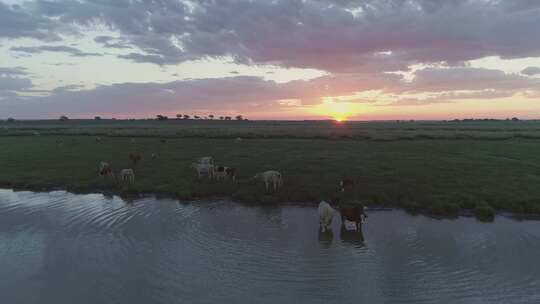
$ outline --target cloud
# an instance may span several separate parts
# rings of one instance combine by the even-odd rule
[[[15,97],[17,91],[26,90],[30,89],[33,85],[31,80],[25,76],[29,75],[24,67],[0,67],[0,100]]]
[[[397,96],[395,104],[419,104],[449,102],[459,99],[495,99],[525,92],[534,97],[540,86],[539,79],[531,76],[540,74],[540,67],[528,67],[519,74],[509,74],[499,70],[474,68],[467,65],[467,61],[488,56],[507,58],[540,57],[540,42],[535,29],[540,28],[540,3],[529,0],[407,0],[272,0],[203,0],[191,1],[165,0],[153,1],[131,0],[29,0],[20,5],[0,4],[0,39],[9,40],[10,51],[31,54],[54,52],[79,57],[104,55],[70,46],[61,38],[78,39],[92,38],[101,47],[119,49],[119,59],[162,66],[209,58],[232,58],[235,62],[250,65],[276,65],[281,67],[310,68],[326,71],[328,75],[314,79],[278,83],[255,77],[234,77],[185,80],[167,83],[127,83],[102,86],[87,91],[79,87],[60,87],[44,97],[21,97],[14,92],[29,90],[33,87],[25,69],[0,68],[0,80],[4,89],[3,103],[18,111],[24,109],[30,113],[68,111],[75,113],[113,111],[118,113],[130,108],[137,112],[168,111],[184,107],[188,109],[259,109],[280,107],[278,100],[301,100],[302,106],[318,104],[324,97],[353,96],[357,93],[372,90]],[[55,45],[20,46],[15,38],[31,38],[47,42],[55,40]],[[407,81],[399,74],[406,70],[413,78]],[[94,38],[96,29],[104,29],[103,33]],[[424,94],[423,98],[409,97],[415,94]],[[428,67],[417,70],[417,66]]]
[[[432,104],[451,103],[460,100],[470,99],[479,100],[488,100],[493,99],[511,97],[516,93],[514,91],[494,90],[478,90],[480,91],[458,92],[445,92],[433,94],[430,96],[421,98],[419,97],[398,97],[393,101],[388,104],[383,104],[387,106],[423,105]]]
[[[18,76],[27,75],[26,69],[23,67],[0,67],[0,76]]]
[[[508,74],[499,70],[481,68],[461,67],[454,67],[450,68],[428,68],[419,70],[414,73],[414,79],[407,85],[403,86],[404,91],[427,92],[464,90],[485,90],[489,89],[500,90],[515,90],[533,88],[538,88],[540,85],[540,80],[526,77],[516,74]]]
[[[3,93],[5,93],[8,91],[15,92],[13,91],[18,91],[31,88],[32,86],[32,82],[30,79],[24,78],[15,77],[0,75],[0,97],[2,97]],[[10,96],[12,96],[11,93]]]
[[[90,56],[99,56],[102,54],[94,53],[84,52],[76,48],[67,46],[38,46],[36,47],[11,47],[10,50],[12,51],[33,54],[37,54],[45,52],[52,52],[63,53],[67,54],[71,56],[83,57]]]
[[[173,64],[195,59],[229,56],[242,63],[274,64],[286,67],[302,67],[319,69],[335,73],[342,72],[388,71],[405,70],[410,64],[445,62],[454,64],[487,56],[500,56],[506,58],[516,58],[528,56],[540,56],[540,41],[536,38],[535,28],[540,28],[540,6],[529,0],[474,1],[466,0],[408,0],[363,1],[295,0],[255,1],[248,0],[194,1],[163,0],[159,1],[137,1],[119,0],[85,1],[58,0],[54,1],[32,1],[17,7],[2,6],[5,15],[18,15],[2,21],[3,30],[12,37],[39,36],[47,37],[72,31],[74,24],[80,26],[79,34],[84,34],[84,27],[103,25],[119,33],[126,42],[113,47],[132,45],[140,50],[122,58],[162,65]]]
[[[0,2],[0,38],[34,38],[48,41],[57,40],[61,39],[55,31],[59,28],[59,24],[57,22],[18,5],[10,5]]]
[[[98,36],[94,38],[94,42],[102,44],[105,47],[109,48],[124,49],[131,49],[132,47],[127,42],[122,39],[117,38],[109,36]]]
[[[530,66],[532,67],[528,67],[522,70],[521,73],[525,75],[532,76],[540,74],[540,67],[536,67]]]

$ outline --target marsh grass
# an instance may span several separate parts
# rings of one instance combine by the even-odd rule
[[[540,123],[474,125],[403,123],[360,123],[342,127],[326,122],[313,122],[310,130],[308,122],[292,123],[252,122],[157,122],[153,121],[131,122],[68,122],[43,122],[11,123],[0,131],[0,184],[9,187],[43,190],[61,188],[76,192],[98,191],[126,196],[148,193],[190,199],[217,196],[228,196],[240,201],[253,203],[306,202],[316,203],[322,198],[342,202],[361,202],[368,205],[400,206],[412,212],[428,212],[439,216],[456,216],[463,210],[471,210],[482,216],[490,209],[535,214],[540,213],[540,142],[535,137],[507,136],[513,132],[539,134]],[[190,164],[200,156],[213,155],[217,163],[238,168],[239,183],[198,180]],[[119,184],[97,176],[98,161],[108,161],[117,172],[123,168],[134,168],[136,176],[134,185]],[[265,193],[263,185],[250,179],[255,173],[271,169],[281,171],[284,177],[284,187],[277,193]],[[336,190],[341,177],[355,177],[359,185],[343,194]],[[132,152],[142,153],[143,159],[136,167],[131,164],[127,155]],[[460,132],[466,135],[449,138],[440,137],[444,132]],[[233,140],[240,134],[244,140],[240,144]],[[40,136],[28,135],[38,129]],[[159,155],[154,161],[150,156],[153,152]],[[95,140],[96,135],[103,137],[99,144]],[[131,144],[131,138],[136,136],[136,144]]]

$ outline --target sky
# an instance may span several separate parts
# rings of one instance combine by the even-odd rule
[[[171,116],[178,114],[228,116],[242,115],[252,119],[300,119],[375,120],[413,119],[499,118],[540,119],[540,0],[190,0],[0,0],[0,119],[11,117],[22,119],[55,118],[64,115],[74,118],[112,117],[119,118],[148,118],[159,114]]]

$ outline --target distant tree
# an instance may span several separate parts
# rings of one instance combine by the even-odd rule
[[[201,117],[197,115],[194,115],[195,120],[196,119],[200,119]]]
[[[156,116],[157,118],[157,120],[167,120],[168,118],[168,117],[160,114]]]
[[[243,120],[243,116],[241,115],[237,115],[235,118],[236,120],[241,121]]]
[[[224,120],[224,116],[220,116],[219,118],[220,120]]]
[[[96,116],[95,115],[94,120],[101,120],[101,117],[100,116]]]
[[[183,119],[188,120],[190,119],[190,115],[183,115]]]
[[[59,120],[62,121],[68,121],[69,119],[67,116],[63,115],[64,116],[60,116]]]
[[[7,120],[7,122],[11,123],[15,122],[15,119],[11,117],[10,116]]]
[[[229,116],[225,116],[225,120],[231,120],[233,119]]]
[[[181,114],[176,114],[176,118],[178,119],[182,119],[183,117],[183,115]]]
[[[514,121],[518,121],[520,120],[516,117],[514,117],[510,120]]]
[[[208,115],[208,117],[212,120],[213,120],[215,116],[212,114]]]

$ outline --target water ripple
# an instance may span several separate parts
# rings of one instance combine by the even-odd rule
[[[0,270],[0,293],[10,303],[71,303],[74,298],[81,299],[79,303],[204,303],[227,302],[242,303],[351,302],[382,303],[539,303],[540,268],[535,260],[540,253],[540,223],[499,218],[492,224],[483,224],[468,218],[439,221],[421,216],[413,217],[399,211],[383,212],[371,211],[369,221],[363,226],[363,234],[348,235],[340,231],[339,218],[335,220],[330,234],[319,235],[316,208],[295,206],[277,207],[251,207],[226,201],[179,203],[175,201],[146,198],[130,203],[96,194],[76,195],[60,191],[48,193],[15,192],[0,189]]]

